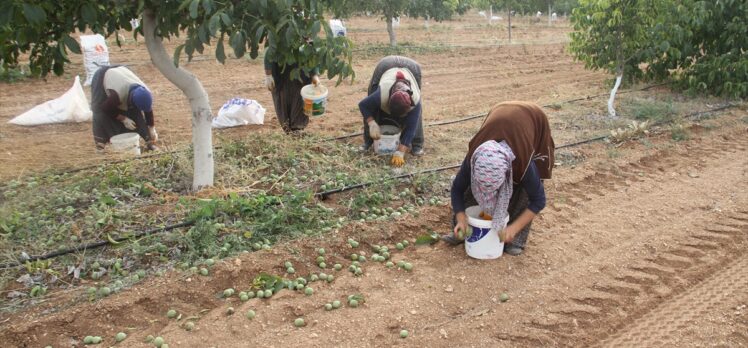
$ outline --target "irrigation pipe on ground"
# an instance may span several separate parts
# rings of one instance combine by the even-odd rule
[[[459,123],[487,116],[487,113],[482,113],[478,114],[475,114],[456,119],[440,121],[424,125],[424,127],[428,127]],[[596,98],[604,96],[609,96],[609,93],[600,94],[589,96],[576,98],[572,99],[549,104],[541,105],[543,107],[550,108],[556,105],[569,103]],[[345,135],[324,139],[323,141],[341,140],[362,135],[364,132],[358,132]],[[618,94],[625,94],[634,92],[645,91],[655,87],[665,85],[665,82],[660,84],[651,85],[640,89],[618,92]]]
[[[459,168],[461,164],[440,167],[388,177],[378,181],[374,181],[352,185],[341,188],[315,193],[314,196],[319,199],[324,200],[331,195],[356,189],[363,188],[382,182],[444,171]],[[100,241],[65,249],[63,249],[46,254],[37,256],[32,256],[21,260],[0,264],[0,269],[6,269],[20,266],[27,262],[32,262],[38,260],[44,260],[80,251],[94,249],[113,243],[107,239],[106,241]],[[126,241],[130,239],[137,238],[169,231],[177,228],[193,226],[196,221],[184,221],[179,223],[158,228],[150,229],[130,236],[117,238],[113,239],[114,244]],[[738,106],[731,103],[705,111],[696,112],[683,116],[685,119],[716,112]],[[555,149],[560,149],[572,147],[606,139],[608,136],[600,136],[567,144],[557,146]]]
[[[180,152],[185,150],[179,150],[175,149],[141,156],[127,159],[114,160],[103,165],[111,165],[131,162]],[[485,117],[488,113],[482,113],[480,114],[475,114],[456,119],[440,121],[424,125],[427,127],[437,126],[464,122],[478,118]],[[544,107],[551,107],[558,104],[562,104],[571,103],[584,100],[586,100],[609,95],[606,93],[596,95],[581,97],[550,104],[542,105]],[[100,167],[103,164],[94,164],[91,165],[60,171],[56,173],[57,175],[70,174]],[[362,135],[362,132],[358,132],[330,138],[323,139],[323,141],[329,141],[340,140]],[[665,83],[661,83],[634,90],[630,90],[618,92],[618,94],[625,94],[634,92],[643,91],[659,86],[665,85]],[[216,149],[220,149],[220,145],[213,148]]]

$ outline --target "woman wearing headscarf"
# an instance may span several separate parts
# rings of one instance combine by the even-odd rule
[[[148,150],[156,149],[155,143],[158,137],[154,124],[154,117],[152,107],[153,100],[151,92],[143,82],[130,70],[123,66],[105,66],[96,71],[92,80],[92,99],[91,106],[93,113],[93,133],[96,146],[98,150],[102,150],[112,137],[119,134],[130,132],[137,132],[146,141]]]
[[[265,83],[266,87],[271,93],[277,117],[282,129],[289,134],[297,134],[303,131],[309,122],[309,118],[304,112],[304,102],[300,93],[302,88],[310,83],[315,85],[319,84],[318,70],[315,68],[310,75],[301,69],[299,79],[292,79],[290,76],[293,69],[297,67],[296,65],[290,65],[282,66],[275,62],[269,60],[267,54],[264,59],[265,74],[266,76]]]
[[[479,205],[482,211],[481,218],[491,220],[494,228],[503,227],[508,215],[509,224],[500,232],[501,240],[505,242],[504,252],[513,255],[520,255],[525,247],[533,218],[545,207],[546,198],[542,180],[550,179],[554,162],[554,145],[547,117],[540,107],[532,103],[515,101],[500,103],[492,108],[480,129],[470,142],[468,152],[452,185],[451,199],[454,216],[454,227],[453,234],[442,238],[452,244],[458,244],[463,241],[455,236],[464,235],[469,229],[465,212],[466,205]]]
[[[376,139],[380,139],[381,133],[379,125],[385,123],[397,126],[401,129],[400,144],[397,150],[391,158],[391,165],[398,167],[405,164],[404,154],[410,151],[412,155],[419,156],[423,154],[424,139],[422,121],[421,82],[421,69],[419,64],[410,58],[399,56],[389,56],[380,60],[375,69],[368,88],[368,96],[359,103],[359,108],[362,114],[364,123],[364,129],[362,150],[367,151]]]

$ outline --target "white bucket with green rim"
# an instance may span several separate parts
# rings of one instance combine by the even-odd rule
[[[301,89],[301,93],[304,103],[303,111],[305,115],[317,117],[324,115],[326,110],[328,93],[328,89],[320,84],[315,86],[311,84],[305,86]]]

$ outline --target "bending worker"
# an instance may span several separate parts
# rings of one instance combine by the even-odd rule
[[[358,104],[364,120],[364,143],[362,147],[363,152],[368,150],[376,139],[381,139],[380,124],[386,123],[398,126],[401,130],[400,145],[391,158],[391,164],[398,167],[404,165],[404,154],[410,151],[412,155],[419,156],[423,154],[424,139],[422,122],[421,83],[421,72],[420,65],[415,61],[409,58],[398,56],[389,56],[380,60],[375,69],[368,88],[368,96]]]
[[[152,107],[152,94],[143,82],[131,71],[123,66],[105,66],[97,70],[92,81],[92,99],[91,106],[93,113],[93,134],[97,149],[102,150],[112,137],[119,134],[130,132],[137,132],[146,141],[148,150],[155,150],[158,137],[154,124],[154,117]]]
[[[504,252],[513,255],[520,255],[525,247],[533,218],[545,207],[546,198],[542,179],[550,179],[554,162],[554,145],[547,117],[540,107],[532,103],[514,101],[501,103],[492,108],[480,129],[470,142],[468,152],[452,185],[451,198],[455,224],[453,234],[442,238],[450,244],[458,244],[463,241],[457,236],[466,236],[470,232],[465,211],[466,205],[479,205],[482,211],[480,218],[492,221],[492,228],[500,231],[500,239],[505,242]],[[504,226],[508,214],[508,225]]]

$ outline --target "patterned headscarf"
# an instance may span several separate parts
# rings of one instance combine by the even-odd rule
[[[492,229],[500,229],[507,220],[509,203],[513,192],[512,173],[512,162],[516,157],[505,141],[498,142],[491,140],[483,143],[474,152],[471,159],[471,190],[482,211],[492,216]]]

